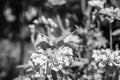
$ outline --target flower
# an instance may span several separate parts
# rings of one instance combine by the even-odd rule
[[[52,4],[54,6],[58,5],[59,6],[64,5],[66,2],[66,0],[48,0],[48,2]]]
[[[96,7],[103,8],[105,3],[106,3],[106,0],[89,0],[88,3],[90,6]]]
[[[115,61],[117,60],[118,62],[117,57],[119,56],[115,57],[116,53],[115,55],[116,51],[113,51],[109,49],[102,49],[100,50],[94,50],[93,53],[93,58],[94,58],[96,62],[98,62],[100,67],[105,67],[106,63],[107,64],[110,66],[116,65],[117,66]]]
[[[69,66],[72,61],[73,63],[73,56],[72,58],[73,53],[72,49],[69,47],[62,47],[58,48],[58,49],[54,51],[54,56],[52,56],[51,61],[53,61],[49,64],[51,64],[51,69],[57,71],[61,70],[64,66]]]
[[[36,32],[35,31],[35,25],[31,24],[29,26],[31,34],[32,33]]]
[[[120,20],[120,9],[118,8],[108,7],[110,8],[104,8],[99,11],[100,17],[102,21],[104,20],[108,20],[111,24],[116,18],[116,20]]]
[[[37,9],[35,7],[31,6],[27,8],[29,9],[24,13],[25,18],[30,21],[31,20],[37,15]]]
[[[114,56],[114,62],[113,62],[115,66],[120,66],[120,51],[118,50],[117,50],[113,52]]]
[[[42,77],[44,73],[45,74],[48,73],[47,70],[48,67],[53,70],[55,71],[59,71],[60,70],[64,68],[62,67],[69,66],[72,61],[73,61],[73,56],[72,58],[73,54],[73,50],[69,47],[65,46],[61,46],[61,47],[53,49],[49,48],[48,48],[45,50],[41,49],[41,47],[37,47],[37,50],[36,48],[35,53],[34,51],[30,57],[30,60],[28,61],[28,65],[30,65],[35,73],[31,75],[33,78],[36,77]]]
[[[80,41],[79,37],[76,35],[70,35],[63,40],[65,44],[66,43],[73,42],[75,43],[79,43]]]
[[[47,60],[47,56],[46,56],[43,54],[39,54],[34,52],[33,54],[32,52],[31,58],[30,56],[32,63],[33,61],[34,65],[40,65],[40,66],[45,64]]]
[[[32,78],[40,78],[44,77],[44,75],[46,72],[46,68],[47,64],[46,66],[47,63],[46,63],[48,59],[46,58],[48,57],[42,54],[39,54],[35,52],[33,52],[30,58],[30,60],[28,60],[28,65],[30,65],[32,70],[30,70],[34,73],[30,74],[31,79]]]
[[[73,55],[73,50],[69,47],[65,47],[67,46],[63,47],[60,47],[58,50],[58,54],[62,55],[66,55],[64,54],[69,55]]]

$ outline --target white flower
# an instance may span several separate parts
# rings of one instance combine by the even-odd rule
[[[99,66],[102,67],[103,67],[108,63],[111,67],[111,64],[113,60],[112,56],[111,51],[110,49],[104,49],[106,50],[102,49],[100,50],[94,50],[93,53],[93,57],[97,63],[98,62],[99,62]]]
[[[36,18],[33,22],[35,24],[39,24],[39,22]]]
[[[37,14],[37,9],[34,7],[29,7],[27,11],[25,12],[25,16],[27,19],[28,20],[32,20],[34,16],[35,17]]]
[[[57,72],[58,71],[60,70],[55,67],[52,67],[51,69]]]
[[[120,12],[120,9],[118,8],[108,7],[110,8],[104,8],[99,11],[100,15],[100,17],[102,20],[106,20],[105,19],[109,21],[111,24],[116,18],[116,20],[120,20],[120,14],[119,16]],[[102,16],[101,17],[101,15],[102,15]]]
[[[57,71],[61,70],[64,66],[69,66],[72,61],[73,61],[73,56],[72,58],[73,53],[72,49],[68,47],[60,47],[59,49],[55,50],[54,55],[54,57],[53,55],[51,59],[53,59],[51,61],[53,62],[50,62],[51,69]]]
[[[44,54],[33,53],[30,58],[31,58],[31,59],[34,63],[36,65],[41,65],[45,64],[47,60],[47,56],[43,55]]]
[[[95,60],[96,61],[98,62],[101,58],[100,55],[101,57],[101,51],[99,50],[93,50],[93,55],[92,56]]]
[[[58,54],[63,55],[73,55],[73,50],[69,47],[60,47],[58,50]]]
[[[49,48],[44,51],[44,50],[38,47],[37,48],[35,52],[33,52],[30,58],[30,61],[32,61],[27,64],[32,65],[33,69],[36,67],[40,70],[37,72],[40,72],[33,75],[35,77],[40,77],[39,73],[40,74],[47,73],[46,70],[47,67],[51,67],[49,68],[55,71],[58,71],[62,69],[63,67],[68,66],[69,66],[72,61],[73,61],[73,56],[72,58],[73,52],[73,51],[70,47],[64,46],[66,47],[61,46],[63,47],[59,47],[57,50],[57,48],[53,49]]]
[[[42,53],[44,54],[46,52],[42,49],[40,48],[42,47],[38,47],[36,48],[36,52],[43,54]]]
[[[52,4],[54,6],[58,5],[62,5],[66,3],[66,0],[48,0],[48,2]]]
[[[15,21],[16,18],[13,14],[13,12],[11,8],[6,8],[4,12],[4,15],[6,19],[8,22],[12,22]]]
[[[95,7],[96,6],[102,8],[103,8],[105,3],[106,3],[106,0],[92,0],[88,1],[88,4]]]
[[[36,72],[34,76],[37,78],[41,76],[39,72]]]
[[[80,41],[79,37],[76,35],[70,35],[63,40],[66,44],[67,43],[72,42],[77,43],[81,42]]]
[[[28,27],[30,28],[30,32],[33,33],[35,32],[35,25],[34,24],[30,24]]]
[[[115,66],[120,66],[120,51],[118,50],[117,50],[113,52],[114,57],[114,61],[113,62]]]
[[[100,67],[103,67],[107,64],[110,66],[116,65],[114,66],[120,66],[120,51],[119,50],[113,51],[112,51],[109,49],[103,49],[101,50],[94,50],[93,53],[93,58],[94,58],[96,62],[98,62]]]
[[[71,62],[69,57],[63,57],[63,59],[65,66],[69,66],[70,62]]]
[[[28,63],[28,65],[33,66],[33,62],[29,60]]]

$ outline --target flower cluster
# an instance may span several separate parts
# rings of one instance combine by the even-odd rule
[[[70,47],[62,46],[62,47],[57,48],[59,49],[53,49],[49,48],[45,50],[44,50],[40,48],[36,49],[36,51],[32,53],[32,54],[29,61],[28,62],[29,65],[33,67],[31,68],[36,72],[31,76],[36,77],[40,77],[44,76],[44,74],[48,73],[47,70],[48,66],[51,70],[57,71],[61,70],[63,67],[68,66],[69,66],[72,61],[73,61],[73,56],[72,58],[73,53],[72,49]]]
[[[46,56],[43,54],[40,53],[44,51],[42,50],[43,49],[39,50],[39,53],[35,52],[34,51],[30,57],[30,60],[28,60],[28,65],[32,67],[32,70],[35,72],[29,76],[33,77],[32,78],[38,77],[36,78],[40,77],[43,77],[44,75],[43,74],[47,73],[45,72],[46,70],[46,66],[47,56]]]
[[[105,7],[107,8],[104,8],[99,11],[100,17],[102,21],[104,20],[108,20],[111,24],[114,20],[120,20],[120,9],[118,8],[108,7],[110,8]]]
[[[88,3],[90,6],[96,7],[103,8],[105,3],[106,3],[106,0],[89,0]]]
[[[73,56],[72,58],[73,53],[72,49],[68,47],[60,47],[60,48],[53,51],[53,53],[54,55],[51,54],[50,59],[51,57],[50,61],[50,65],[52,70],[58,71],[62,69],[63,67],[68,66],[69,66],[72,61],[73,61]]]
[[[109,49],[102,49],[100,50],[93,50],[93,57],[96,62],[98,62],[100,67],[105,67],[106,63],[107,64],[110,66],[116,65],[114,66],[120,66],[120,51],[119,50],[113,51]]]

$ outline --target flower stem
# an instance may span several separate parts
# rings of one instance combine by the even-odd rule
[[[112,43],[112,24],[110,22],[109,26],[110,38],[110,49],[113,50]]]
[[[100,23],[98,19],[97,21],[97,26],[100,31]]]
[[[56,15],[56,16],[58,23],[59,26],[63,34],[65,31],[65,29],[63,25],[59,14]]]

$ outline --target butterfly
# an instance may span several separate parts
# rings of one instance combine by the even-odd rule
[[[55,48],[59,47],[63,45],[65,45],[65,42],[64,44],[63,40],[70,35],[71,35],[76,31],[70,32],[72,33],[68,32],[67,32],[63,35],[57,38],[53,37],[50,37],[36,30],[36,38],[34,38],[34,43],[35,47],[39,48],[37,47],[39,47],[43,49],[44,50],[46,50],[48,48]]]
[[[72,51],[71,50],[73,49],[66,47],[65,42],[64,44],[63,40],[70,35],[72,35],[75,31],[70,33],[69,31],[67,34],[67,32],[63,35],[57,38],[54,38],[54,39],[38,31],[35,31],[35,36],[33,36],[34,40],[34,43],[33,43],[35,46],[35,48],[42,48],[38,50],[42,50],[44,52],[42,53],[40,51],[36,51],[32,54],[34,55],[34,53],[38,53],[36,54],[40,55],[40,54],[48,57],[46,58],[49,59],[50,62],[49,63],[51,63],[51,65],[49,66],[45,64],[44,65],[48,68],[44,68],[46,69],[56,67],[56,69],[57,69],[59,65],[63,65],[62,64],[54,64],[55,62],[54,61],[60,62],[59,61],[59,57],[61,60],[61,57],[64,58],[64,56],[70,57],[73,55],[71,55]],[[36,66],[35,63],[37,61],[33,61],[33,58],[30,58],[29,63],[25,65],[22,65],[18,66],[18,68],[23,69],[24,72],[28,75],[35,74],[35,71],[39,71],[40,68],[41,70],[41,64],[40,66],[38,62]],[[42,56],[43,57],[38,56],[38,59],[37,58],[36,56],[35,58],[36,60],[42,59],[44,57]],[[48,61],[46,60],[43,60],[47,62],[45,63],[48,63]],[[49,50],[51,51],[49,54]],[[48,69],[47,72],[48,73],[49,73]],[[70,55],[68,54],[69,52],[70,54]],[[56,53],[58,54],[53,54]],[[44,67],[43,64],[42,66]],[[69,58],[71,59],[73,58]],[[53,63],[54,65],[52,65]],[[48,49],[49,48],[51,49]],[[62,51],[64,52],[61,52]],[[64,54],[65,53],[67,54]]]

